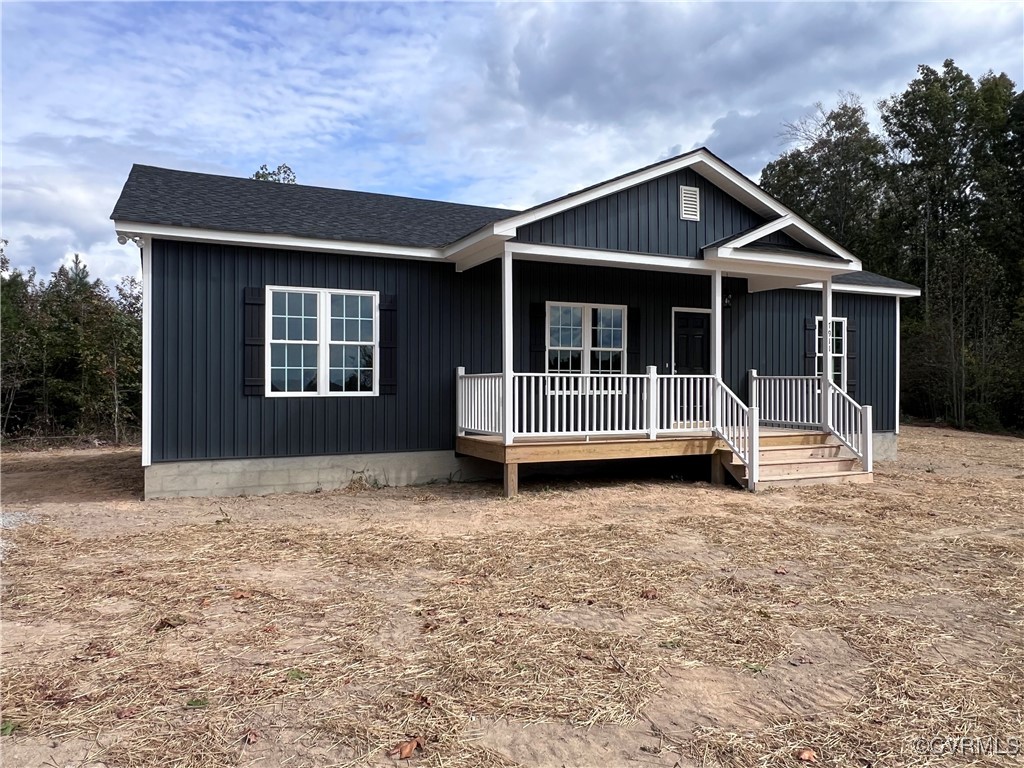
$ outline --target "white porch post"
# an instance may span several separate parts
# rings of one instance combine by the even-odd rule
[[[821,429],[826,432],[830,431],[831,415],[831,397],[830,384],[831,380],[832,320],[832,282],[830,277],[822,280],[822,351],[821,394]]]
[[[719,377],[723,377],[722,358],[722,305],[723,301],[722,274],[720,270],[713,272],[712,281],[711,324],[711,337],[710,341],[711,359],[710,364],[711,374]]]
[[[513,400],[514,396],[513,381],[513,286],[512,253],[506,245],[502,258],[502,375],[502,393],[502,429],[503,441],[507,445],[513,442]]]
[[[722,306],[723,302],[722,279],[722,272],[716,269],[712,275],[711,304],[710,373],[718,379],[723,381],[722,350]],[[718,387],[713,387],[712,416],[712,429],[722,427],[722,390]]]

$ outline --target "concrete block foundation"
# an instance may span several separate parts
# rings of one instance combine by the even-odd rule
[[[155,463],[145,469],[145,499],[180,497],[255,495],[337,489],[347,487],[357,476],[370,485],[394,486],[446,481],[469,481],[496,477],[497,465],[468,457],[457,457],[451,450],[418,452],[187,461]]]

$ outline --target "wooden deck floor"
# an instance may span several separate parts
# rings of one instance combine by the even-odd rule
[[[588,438],[544,437],[516,438],[512,444],[506,446],[500,437],[488,435],[467,435],[456,437],[456,453],[503,464],[506,496],[515,496],[518,490],[518,465],[522,464],[704,455],[713,455],[717,452],[729,450],[725,442],[708,431],[660,436],[653,440],[641,433],[634,436],[596,436]],[[821,431],[809,431],[762,428],[760,441],[762,446],[805,445],[820,442],[823,437]]]

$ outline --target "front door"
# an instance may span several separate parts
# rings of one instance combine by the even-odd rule
[[[673,311],[674,323],[673,372],[678,375],[705,375],[709,373],[710,355],[710,313]]]

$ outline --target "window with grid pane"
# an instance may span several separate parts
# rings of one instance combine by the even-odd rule
[[[625,307],[577,304],[548,303],[547,373],[573,374],[623,373],[625,356]]]
[[[318,298],[317,293],[276,291],[272,294],[271,309],[270,362],[270,387],[272,392],[316,392],[318,387]]]
[[[268,287],[268,385],[267,394],[272,396],[377,395],[377,358],[379,293],[367,291],[340,291],[336,290]]]
[[[845,391],[846,385],[846,318],[832,318],[832,324],[831,347],[827,356],[830,374],[833,382]],[[823,317],[817,316],[816,321],[816,375],[821,376],[826,357],[823,353],[825,342],[823,336]]]
[[[336,295],[330,295],[331,309],[331,326],[329,368],[330,390],[334,392],[372,392],[374,388],[374,366],[375,362],[374,333],[374,314],[372,297],[367,295]]]

